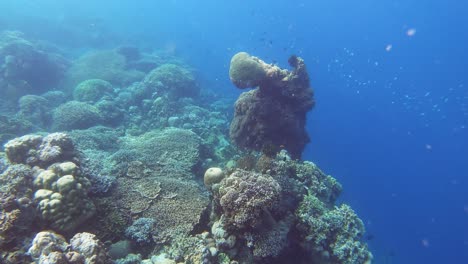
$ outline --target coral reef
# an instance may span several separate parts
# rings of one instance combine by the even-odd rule
[[[369,263],[373,257],[362,238],[365,231],[363,223],[348,205],[335,203],[343,187],[332,177],[324,174],[314,163],[298,160],[309,138],[304,129],[306,113],[315,105],[303,59],[293,56],[288,60],[292,70],[286,70],[245,53],[236,54],[231,60],[230,79],[239,88],[255,88],[242,94],[233,107],[233,98],[219,96],[219,89],[201,89],[193,70],[179,59],[167,54],[131,46],[121,46],[115,49],[90,51],[73,62],[63,77],[68,62],[52,51],[26,39],[20,33],[8,32],[0,35],[0,142],[4,143],[4,153],[0,151],[0,262],[8,264],[19,263],[149,263],[156,264],[195,263],[213,264],[256,263]],[[39,62],[45,65],[38,73],[56,74],[49,80],[41,80],[29,66],[37,67]],[[68,132],[46,134],[57,129]]]
[[[309,139],[305,130],[306,114],[314,106],[313,93],[309,83],[309,78],[303,60],[294,56],[289,59],[289,63],[293,67],[292,71],[281,69],[277,66],[268,64],[257,58],[242,52],[235,55],[231,60],[230,75],[232,81],[238,88],[254,87],[259,86],[254,90],[243,93],[236,102],[234,117],[230,129],[230,137],[238,146],[259,151],[269,144],[284,148],[295,158],[300,158],[302,152]]]

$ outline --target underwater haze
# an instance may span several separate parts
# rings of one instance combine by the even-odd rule
[[[370,0],[350,1],[339,0],[305,1],[291,0],[217,1],[171,0],[167,1],[141,0],[61,1],[3,0],[0,4],[0,32],[11,31],[23,32],[20,38],[36,43],[51,54],[60,54],[66,69],[60,77],[46,75],[53,70],[42,69],[45,75],[33,78],[40,88],[24,88],[25,93],[4,92],[0,101],[2,116],[13,115],[20,110],[15,104],[26,94],[38,95],[51,91],[64,91],[66,98],[57,108],[79,104],[94,104],[88,115],[79,123],[71,124],[55,110],[52,116],[41,115],[41,122],[32,121],[33,127],[9,130],[0,124],[1,145],[16,137],[38,132],[75,131],[100,125],[113,128],[120,133],[114,141],[127,146],[114,149],[102,141],[104,153],[116,153],[125,148],[145,148],[135,141],[142,135],[164,141],[181,141],[191,148],[191,138],[187,131],[193,131],[202,138],[200,157],[207,151],[204,137],[219,118],[219,130],[227,134],[234,111],[234,103],[243,90],[236,88],[229,76],[231,58],[239,52],[246,52],[280,68],[289,69],[288,59],[293,54],[305,60],[316,106],[307,114],[306,128],[310,139],[302,154],[302,160],[311,161],[342,184],[343,190],[336,204],[348,203],[363,222],[366,230],[362,238],[373,256],[372,263],[468,263],[468,51],[468,2],[451,0]],[[113,74],[102,86],[118,105],[129,104],[118,116],[97,98],[79,100],[80,96],[74,87],[83,83],[77,76],[93,76],[81,71],[70,77],[70,70],[84,62],[82,55],[95,50],[113,50],[118,47],[137,47],[141,54],[156,54],[150,61],[133,66],[135,71]],[[151,109],[132,101],[156,100],[159,94],[133,96],[137,82],[151,84],[150,67],[159,64],[159,60],[184,67],[194,75],[187,80],[197,91],[180,89],[181,96],[168,91],[167,98],[183,97],[184,114],[162,121],[152,116],[156,101]],[[191,117],[189,112],[205,113],[201,107],[220,114],[205,114],[212,124],[203,130],[185,125]],[[209,167],[220,167],[229,160],[216,159],[217,151],[213,156],[187,166],[187,171],[205,170]],[[173,135],[153,134],[150,128],[179,127],[181,139]],[[107,109],[105,121],[92,122],[94,111]],[[167,245],[166,234],[153,235],[153,243]],[[110,170],[105,173],[112,174],[125,159],[122,155]],[[174,197],[170,191],[164,192],[165,181],[161,179],[162,197]],[[293,263],[288,261],[266,259],[257,263]],[[227,150],[230,143],[216,137],[220,146]],[[193,205],[204,209],[215,194],[209,194],[204,205]],[[99,239],[117,242],[118,238],[102,235]],[[77,145],[88,157],[87,144]],[[86,136],[71,133],[74,142]],[[101,57],[89,65],[106,64]],[[165,113],[175,111],[169,102]],[[150,257],[152,249],[139,253]],[[99,160],[111,155],[91,156]],[[135,233],[129,235],[130,226],[125,237],[132,239]],[[165,76],[154,82],[157,88]],[[209,101],[219,100],[215,108]],[[198,188],[191,186],[186,189],[192,191]],[[187,160],[200,158],[189,156]]]

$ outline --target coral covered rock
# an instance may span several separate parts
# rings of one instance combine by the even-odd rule
[[[294,158],[299,158],[305,146],[310,141],[305,129],[306,113],[314,106],[313,93],[309,83],[309,78],[303,60],[293,55],[288,62],[293,67],[292,71],[283,70],[276,66],[267,64],[259,59],[244,53],[239,53],[234,56],[231,62],[230,74],[232,82],[240,88],[259,86],[255,90],[244,93],[240,96],[235,105],[235,111],[230,130],[231,139],[239,146],[247,149],[260,150],[271,144],[288,150]]]

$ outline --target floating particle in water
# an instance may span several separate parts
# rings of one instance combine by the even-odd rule
[[[392,48],[392,45],[390,44],[388,44],[385,49],[387,52],[390,52]]]
[[[428,248],[430,244],[428,239],[422,239],[421,242],[422,246],[427,248],[427,246]]]
[[[464,207],[464,211],[467,215],[468,213],[468,205],[465,205]]]
[[[412,28],[411,28],[406,31],[406,35],[410,37],[414,36],[416,33],[416,29]]]
[[[427,150],[432,150],[432,145],[428,144],[426,144],[425,147]]]

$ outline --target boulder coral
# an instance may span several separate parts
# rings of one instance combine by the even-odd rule
[[[309,141],[309,137],[305,129],[306,113],[314,107],[313,93],[309,83],[309,79],[304,62],[300,57],[292,56],[289,60],[289,64],[294,69],[290,71],[282,69],[275,65],[268,64],[257,58],[242,52],[237,54],[232,58],[230,68],[230,79],[238,88],[259,87],[251,91],[242,93],[235,105],[234,117],[230,127],[230,137],[238,146],[259,151],[272,144],[280,148],[286,149],[295,158],[299,158],[305,146]]]
[[[75,88],[73,92],[73,96],[76,101],[92,103],[95,103],[100,100],[103,96],[112,92],[113,90],[112,84],[104,80],[98,79],[90,79],[82,82],[78,84]]]
[[[101,115],[98,109],[94,106],[90,104],[82,102],[74,101],[70,101],[63,104],[56,108],[53,113],[52,126],[55,131],[63,130],[84,129],[94,126],[99,124],[101,120]]]
[[[69,232],[73,230],[90,218],[95,212],[95,207],[93,203],[90,199],[87,194],[90,184],[89,180],[81,174],[78,166],[72,162],[56,163],[45,170],[41,171],[35,176],[34,185],[37,191],[34,194],[34,199],[38,206],[38,210],[42,219],[46,225],[56,230],[64,232]]]
[[[150,90],[158,96],[166,96],[172,99],[176,99],[184,97],[196,97],[199,93],[200,88],[198,86],[195,81],[195,77],[191,71],[185,67],[174,64],[163,64],[147,74],[143,82]]]

